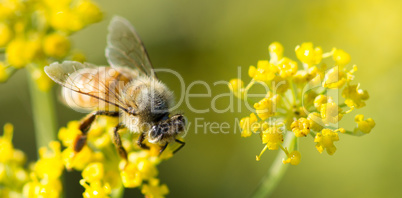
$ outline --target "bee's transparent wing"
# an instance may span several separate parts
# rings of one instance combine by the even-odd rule
[[[114,16],[108,28],[107,45],[105,52],[106,57],[109,63],[112,67],[125,66],[135,69],[139,70],[140,72],[152,77],[156,77],[153,68],[146,50],[142,42],[139,37],[134,28],[130,23],[130,22],[123,18],[118,16]]]
[[[110,84],[106,85],[104,80],[99,78],[103,78],[105,76],[100,76],[96,70],[101,68],[88,63],[82,63],[74,61],[65,61],[61,63],[56,62],[49,65],[44,68],[45,72],[52,80],[61,85],[71,90],[80,94],[86,95],[107,103],[115,106],[119,108],[127,111],[127,106],[123,102],[122,98],[116,92],[114,89],[116,87],[109,88]]]

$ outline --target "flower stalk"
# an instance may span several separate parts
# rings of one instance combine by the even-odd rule
[[[34,122],[37,149],[44,146],[47,146],[49,142],[56,139],[57,125],[57,121],[55,116],[54,99],[53,93],[51,89],[48,91],[41,91],[36,84],[32,78],[30,72],[27,72],[27,75],[31,98],[32,111]]]
[[[256,189],[253,193],[251,197],[256,198],[265,198],[270,196],[280,182],[289,165],[285,164],[283,164],[283,159],[287,158],[287,156],[285,152],[279,152],[276,157],[273,163],[267,173],[261,181],[257,188]],[[283,145],[286,148],[292,147],[295,146],[295,140],[297,140],[295,135],[291,132],[287,132],[285,139],[286,140]],[[294,149],[290,148],[290,151]]]

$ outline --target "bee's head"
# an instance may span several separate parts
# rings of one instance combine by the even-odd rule
[[[164,140],[166,140],[166,141],[171,138],[175,139],[174,138],[185,129],[186,121],[185,117],[180,114],[176,114],[166,119],[159,122],[153,126],[151,128],[148,133],[150,142],[160,142]]]

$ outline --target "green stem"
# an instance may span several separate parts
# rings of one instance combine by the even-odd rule
[[[55,114],[54,101],[53,93],[50,89],[48,92],[44,92],[38,89],[36,83],[32,78],[29,71],[27,71],[28,82],[30,90],[33,117],[35,129],[35,133],[37,148],[44,147],[42,146],[47,146],[49,142],[56,139],[56,126],[57,126]]]
[[[285,153],[286,152],[279,152],[270,168],[267,173],[265,177],[261,180],[261,182],[257,188],[254,192],[252,196],[254,198],[265,198],[270,196],[273,192],[281,180],[289,165],[285,164],[283,164],[282,160],[287,157]],[[294,140],[296,138],[292,132],[287,132],[287,134],[285,138],[285,142],[283,146],[288,148],[289,149],[293,149],[291,148],[290,147],[295,143]]]
[[[121,185],[121,187],[112,191],[111,196],[111,198],[122,198],[124,195],[124,191],[125,189],[123,185]]]

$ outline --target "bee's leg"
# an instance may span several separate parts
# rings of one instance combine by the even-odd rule
[[[142,142],[145,140],[145,134],[143,131],[140,135],[138,140],[137,143],[141,148],[146,149],[150,149],[147,145]]]
[[[177,139],[175,139],[176,142],[182,145],[179,146],[181,147],[178,147],[174,152],[173,150],[173,154],[174,154],[180,150],[181,148],[185,146],[185,142],[181,141]]]
[[[121,158],[125,159],[127,162],[127,153],[123,146],[122,147],[122,143],[120,135],[118,132],[119,129],[124,128],[123,124],[119,123],[114,129],[114,143],[116,147]]]
[[[113,117],[117,117],[119,116],[119,112],[99,111],[97,111],[87,115],[81,122],[79,128],[82,134],[76,137],[74,144],[74,151],[77,153],[82,150],[82,149],[85,145],[87,140],[87,134],[91,126],[97,115],[104,115]]]
[[[159,157],[167,147],[168,145],[168,143],[165,144],[165,145],[161,147],[159,154]]]

